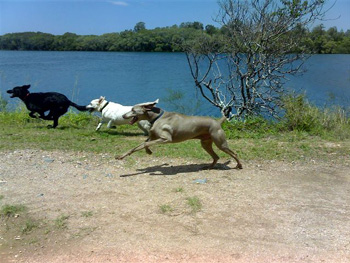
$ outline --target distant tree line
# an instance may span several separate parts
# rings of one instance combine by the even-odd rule
[[[124,51],[147,52],[180,52],[184,51],[184,42],[189,43],[195,43],[196,39],[200,38],[204,36],[214,40],[219,47],[226,44],[219,41],[226,32],[225,27],[219,28],[212,25],[205,26],[199,22],[189,22],[169,27],[150,29],[146,29],[145,23],[140,22],[135,25],[134,30],[128,30],[118,33],[111,33],[100,35],[79,35],[72,33],[66,33],[62,35],[55,35],[39,32],[10,33],[0,36],[0,50],[7,50],[51,51]],[[344,31],[338,31],[336,27],[332,27],[326,30],[323,25],[319,25],[310,30],[300,28],[303,32],[304,38],[304,42],[310,53],[323,54],[346,54],[350,53],[350,30]]]

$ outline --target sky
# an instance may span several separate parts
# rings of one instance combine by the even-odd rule
[[[144,22],[147,29],[153,29],[157,27],[163,27],[175,25],[179,25],[183,22],[191,22],[198,21],[205,25],[210,24],[220,26],[213,21],[218,13],[219,7],[217,0],[0,0],[0,36],[7,33],[24,32],[41,32],[50,33],[56,35],[61,35],[67,32],[75,33],[81,35],[101,35],[105,33],[118,32],[131,29],[139,22]],[[329,20],[321,22],[328,28],[335,26],[340,30],[346,30],[350,29],[350,0],[336,0],[335,4],[327,14]]]

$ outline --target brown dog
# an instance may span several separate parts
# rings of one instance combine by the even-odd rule
[[[201,140],[201,144],[205,151],[210,154],[213,159],[212,163],[209,167],[209,169],[213,168],[219,159],[218,155],[213,150],[212,146],[213,142],[218,148],[232,157],[236,160],[237,164],[236,168],[242,169],[242,165],[236,155],[228,146],[224,132],[221,126],[226,119],[226,117],[222,117],[219,121],[208,117],[192,116],[188,116],[171,112],[166,112],[154,106],[159,102],[157,100],[153,102],[138,104],[132,107],[131,111],[124,114],[122,118],[131,119],[130,124],[133,124],[140,120],[148,120],[152,126],[149,132],[149,137],[147,141],[130,150],[123,155],[115,158],[120,160],[139,150],[145,149],[148,154],[152,153],[149,147],[157,144],[166,143],[176,143],[191,139],[197,139]]]

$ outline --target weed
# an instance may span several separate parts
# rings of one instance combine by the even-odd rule
[[[174,190],[175,193],[183,193],[184,192],[184,188],[180,187],[176,188]]]
[[[0,93],[0,112],[5,111],[6,111],[7,105],[8,105],[8,101],[3,97],[2,93]]]
[[[24,227],[22,228],[22,232],[23,234],[27,234],[31,232],[31,231],[39,226],[39,224],[31,219],[27,219],[27,221],[25,223]]]
[[[69,216],[67,215],[61,215],[55,219],[54,222],[55,227],[59,229],[66,229],[67,227],[67,221],[69,218]]]
[[[5,205],[1,208],[0,212],[0,216],[3,216],[12,217],[18,214],[27,210],[26,206],[22,205]]]
[[[81,216],[86,218],[91,217],[93,216],[93,212],[91,211],[85,211],[81,213]]]
[[[4,195],[0,195],[0,200],[1,202],[4,198]]]
[[[164,204],[165,205],[161,205],[160,208],[161,212],[164,214],[169,213],[167,212],[172,212],[173,210],[173,209],[170,205]]]
[[[195,197],[189,197],[185,200],[187,200],[187,204],[191,207],[193,213],[195,213],[201,210],[202,208],[202,204],[200,200],[197,196],[193,196]]]

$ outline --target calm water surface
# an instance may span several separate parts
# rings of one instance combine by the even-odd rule
[[[195,91],[193,79],[190,74],[185,55],[180,53],[118,53],[96,52],[42,52],[20,51],[0,51],[0,91],[4,97],[8,98],[6,90],[19,85],[32,84],[31,92],[59,91],[74,101],[80,104],[86,104],[102,95],[108,100],[127,105],[131,105],[141,102],[160,99],[160,107],[171,110],[171,106],[161,100],[169,95],[168,90],[180,90],[186,93],[186,101],[190,104],[200,97]],[[302,76],[294,77],[287,83],[287,87],[301,92],[305,91],[310,100],[320,105],[332,102],[341,105],[350,106],[350,55],[315,55],[308,60],[306,67],[308,71]],[[218,110],[203,102],[201,109],[197,114],[206,115],[219,115]],[[10,100],[12,105],[19,100]]]

